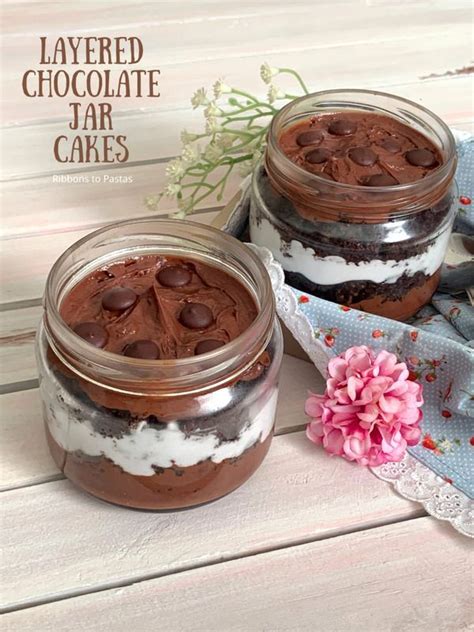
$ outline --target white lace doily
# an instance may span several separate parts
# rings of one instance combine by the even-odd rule
[[[374,468],[369,468],[378,478],[391,484],[398,493],[406,499],[420,503],[430,515],[438,519],[449,521],[457,531],[474,539],[474,503],[463,493],[445,481],[424,465],[406,453],[403,460],[397,463],[390,463]],[[269,249],[247,244],[261,259],[269,273],[276,299],[277,313],[281,319],[321,373],[325,376],[328,360],[332,355],[315,335],[311,323],[299,308],[296,297],[291,288],[284,283],[284,275],[281,265],[275,261]]]

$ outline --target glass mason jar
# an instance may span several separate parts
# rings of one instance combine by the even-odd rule
[[[186,221],[151,219],[141,219],[116,224],[97,231],[74,244],[55,263],[48,277],[44,299],[44,317],[37,336],[37,358],[46,432],[51,453],[61,471],[75,484],[94,495],[113,503],[141,509],[172,509],[192,506],[216,499],[236,489],[254,473],[267,453],[272,438],[277,398],[277,387],[283,347],[270,280],[264,266],[255,254],[235,239],[210,227]],[[59,309],[66,295],[86,275],[111,263],[146,254],[170,255],[199,261],[224,270],[235,277],[252,294],[258,309],[258,315],[249,328],[236,338],[218,349],[197,356],[168,360],[144,360],[119,355],[97,348],[80,338],[61,318]]]
[[[440,272],[455,215],[455,181],[456,155],[454,138],[445,123],[428,110],[407,100],[388,94],[363,90],[331,90],[302,97],[285,106],[274,118],[270,127],[265,155],[253,178],[250,209],[250,233],[252,242],[270,249],[285,271],[287,282],[294,287],[325,299],[391,318],[405,320],[414,314],[429,301],[439,282]],[[340,183],[309,172],[290,160],[278,145],[283,132],[296,123],[315,115],[340,112],[362,112],[389,116],[420,132],[437,147],[443,159],[442,164],[420,180],[394,186],[369,187]]]

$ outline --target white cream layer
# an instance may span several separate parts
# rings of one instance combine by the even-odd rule
[[[257,222],[253,212],[250,216],[250,234],[251,240],[254,244],[268,248],[276,259],[286,271],[300,273],[312,282],[322,285],[331,285],[351,281],[371,281],[377,283],[393,283],[405,273],[409,276],[413,276],[416,272],[422,272],[428,276],[434,274],[442,264],[449,239],[450,233],[449,228],[440,234],[434,242],[423,253],[400,261],[390,260],[383,261],[378,259],[356,263],[347,261],[342,257],[335,255],[324,257],[317,257],[311,247],[305,247],[300,241],[283,242],[279,232],[267,219],[262,218]]]
[[[257,399],[250,408],[249,415],[250,422],[234,441],[222,442],[214,433],[186,436],[180,429],[176,422],[169,423],[165,429],[155,429],[142,422],[128,434],[121,437],[107,437],[95,431],[93,425],[86,419],[92,415],[97,417],[106,414],[76,400],[62,391],[63,402],[57,397],[57,393],[43,392],[49,429],[55,441],[67,452],[81,451],[90,456],[104,456],[132,475],[150,476],[156,473],[152,466],[167,468],[174,464],[181,467],[188,467],[208,459],[218,463],[230,458],[236,458],[258,441],[263,442],[271,432],[274,422],[278,391],[276,387],[265,398],[266,403],[262,406],[261,399]],[[80,405],[80,417],[73,413]]]

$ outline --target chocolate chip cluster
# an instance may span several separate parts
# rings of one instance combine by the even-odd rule
[[[105,290],[101,297],[101,305],[103,310],[117,314],[125,312],[134,306],[140,297],[131,287],[115,287]],[[179,322],[187,329],[205,331],[213,322],[213,315],[211,310],[206,304],[195,302],[187,302],[182,308],[178,317]],[[184,265],[168,265],[157,272],[156,279],[161,286],[167,288],[181,288],[189,284],[193,278],[191,273]],[[88,342],[98,348],[104,348],[108,340],[108,334],[106,328],[100,323],[92,321],[78,323],[74,328],[75,333]],[[159,348],[155,341],[148,339],[141,339],[128,342],[123,346],[123,356],[151,360],[159,359],[160,355]],[[198,342],[195,348],[195,355],[206,353],[216,349],[224,345],[224,341],[208,338]]]
[[[369,187],[390,186],[422,179],[428,171],[438,166],[441,161],[440,153],[434,145],[418,131],[391,117],[374,114],[351,112],[340,116],[336,114],[317,115],[292,125],[281,134],[280,146],[291,160],[312,173],[330,180]]]

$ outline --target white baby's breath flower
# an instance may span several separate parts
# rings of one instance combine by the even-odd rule
[[[198,108],[199,106],[206,105],[208,102],[207,93],[206,95],[206,91],[203,87],[201,88],[200,88],[196,91],[191,99],[191,103],[194,109]]]
[[[210,101],[204,112],[204,114],[207,119],[210,118],[214,118],[220,115],[221,113],[221,108],[218,107],[215,101]]]
[[[206,133],[208,134],[212,134],[216,133],[220,131],[221,127],[216,118],[214,117],[208,117],[206,123]]]
[[[221,158],[222,154],[222,149],[215,143],[210,143],[206,148],[204,152],[204,157],[209,161],[213,163],[217,162]]]
[[[166,187],[164,192],[167,197],[175,197],[181,190],[181,185],[178,183],[169,183]]]
[[[216,145],[220,147],[222,150],[226,150],[230,148],[234,142],[236,136],[235,136],[231,134],[222,133],[217,136],[217,137],[215,141]]]
[[[274,102],[275,100],[284,98],[284,94],[278,87],[273,84],[271,84],[269,89],[268,92],[268,97],[267,97],[270,104]]]
[[[199,156],[198,151],[196,147],[188,144],[183,148],[181,158],[183,163],[187,165],[191,164],[197,160]]]
[[[169,162],[165,170],[166,175],[174,181],[178,180],[184,175],[185,169],[181,158],[175,158]]]
[[[213,89],[215,98],[217,99],[223,94],[230,93],[233,89],[222,80],[224,79],[219,78],[214,84]]]
[[[273,77],[278,74],[279,71],[278,68],[272,67],[266,62],[260,66],[260,75],[263,82],[269,85],[271,82]]]
[[[164,194],[163,191],[162,193],[153,195],[153,194],[146,196],[145,200],[145,204],[148,209],[151,210],[156,210],[157,207],[160,201]]]
[[[192,142],[198,138],[198,136],[199,135],[188,132],[185,128],[181,133],[180,137],[183,145],[187,145]]]
[[[189,197],[187,198],[181,198],[177,199],[178,207],[181,211],[187,211],[191,203],[191,198]]]
[[[252,161],[251,159],[247,160],[247,161],[239,163],[237,167],[238,172],[241,177],[244,178],[249,175],[252,171],[253,170]]]

